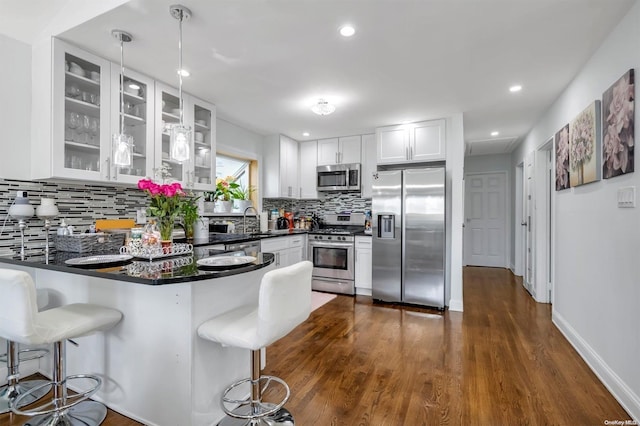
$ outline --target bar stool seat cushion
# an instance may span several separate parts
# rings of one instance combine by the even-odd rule
[[[120,311],[93,304],[72,304],[47,310],[42,312],[38,312],[36,291],[30,276],[23,271],[0,270],[0,288],[2,288],[2,298],[0,298],[0,336],[6,339],[23,344],[48,344],[71,338],[80,337],[98,331],[110,328],[121,320],[122,316]]]
[[[210,319],[198,327],[198,335],[205,339],[220,343],[225,346],[231,346],[254,350],[258,350],[267,346],[286,335],[298,325],[307,319],[311,311],[311,284],[312,262],[304,261],[291,266],[270,271],[263,276],[260,287],[258,305],[245,305]]]

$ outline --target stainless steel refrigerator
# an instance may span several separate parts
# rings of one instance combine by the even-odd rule
[[[372,202],[373,268],[372,294],[374,299],[390,302],[398,302],[436,307],[441,309],[445,308],[445,169],[440,167],[379,171],[374,176]]]

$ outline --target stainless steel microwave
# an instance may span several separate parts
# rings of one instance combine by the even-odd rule
[[[317,168],[317,191],[358,191],[361,189],[360,178],[360,163],[353,163],[351,164],[342,164],[319,166]]]

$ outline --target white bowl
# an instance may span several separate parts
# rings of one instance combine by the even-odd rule
[[[202,120],[196,120],[196,124],[197,123],[201,125],[206,126],[207,122],[206,124],[206,120],[200,119]]]
[[[138,96],[139,94],[139,89],[135,89],[128,86],[125,86],[125,87],[124,91],[127,93]]]
[[[195,132],[194,135],[194,139],[199,142],[202,142],[204,139],[204,134],[201,132]]]
[[[170,110],[173,115],[179,116],[180,114],[180,109],[178,108],[174,108]]]
[[[77,64],[73,62],[70,63],[70,67],[69,69],[71,73],[84,77],[85,75],[85,71]]]

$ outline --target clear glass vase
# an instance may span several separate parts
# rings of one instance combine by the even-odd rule
[[[169,216],[165,216],[158,218],[158,226],[160,233],[162,242],[172,242],[173,238],[173,234],[175,218],[170,215]]]

